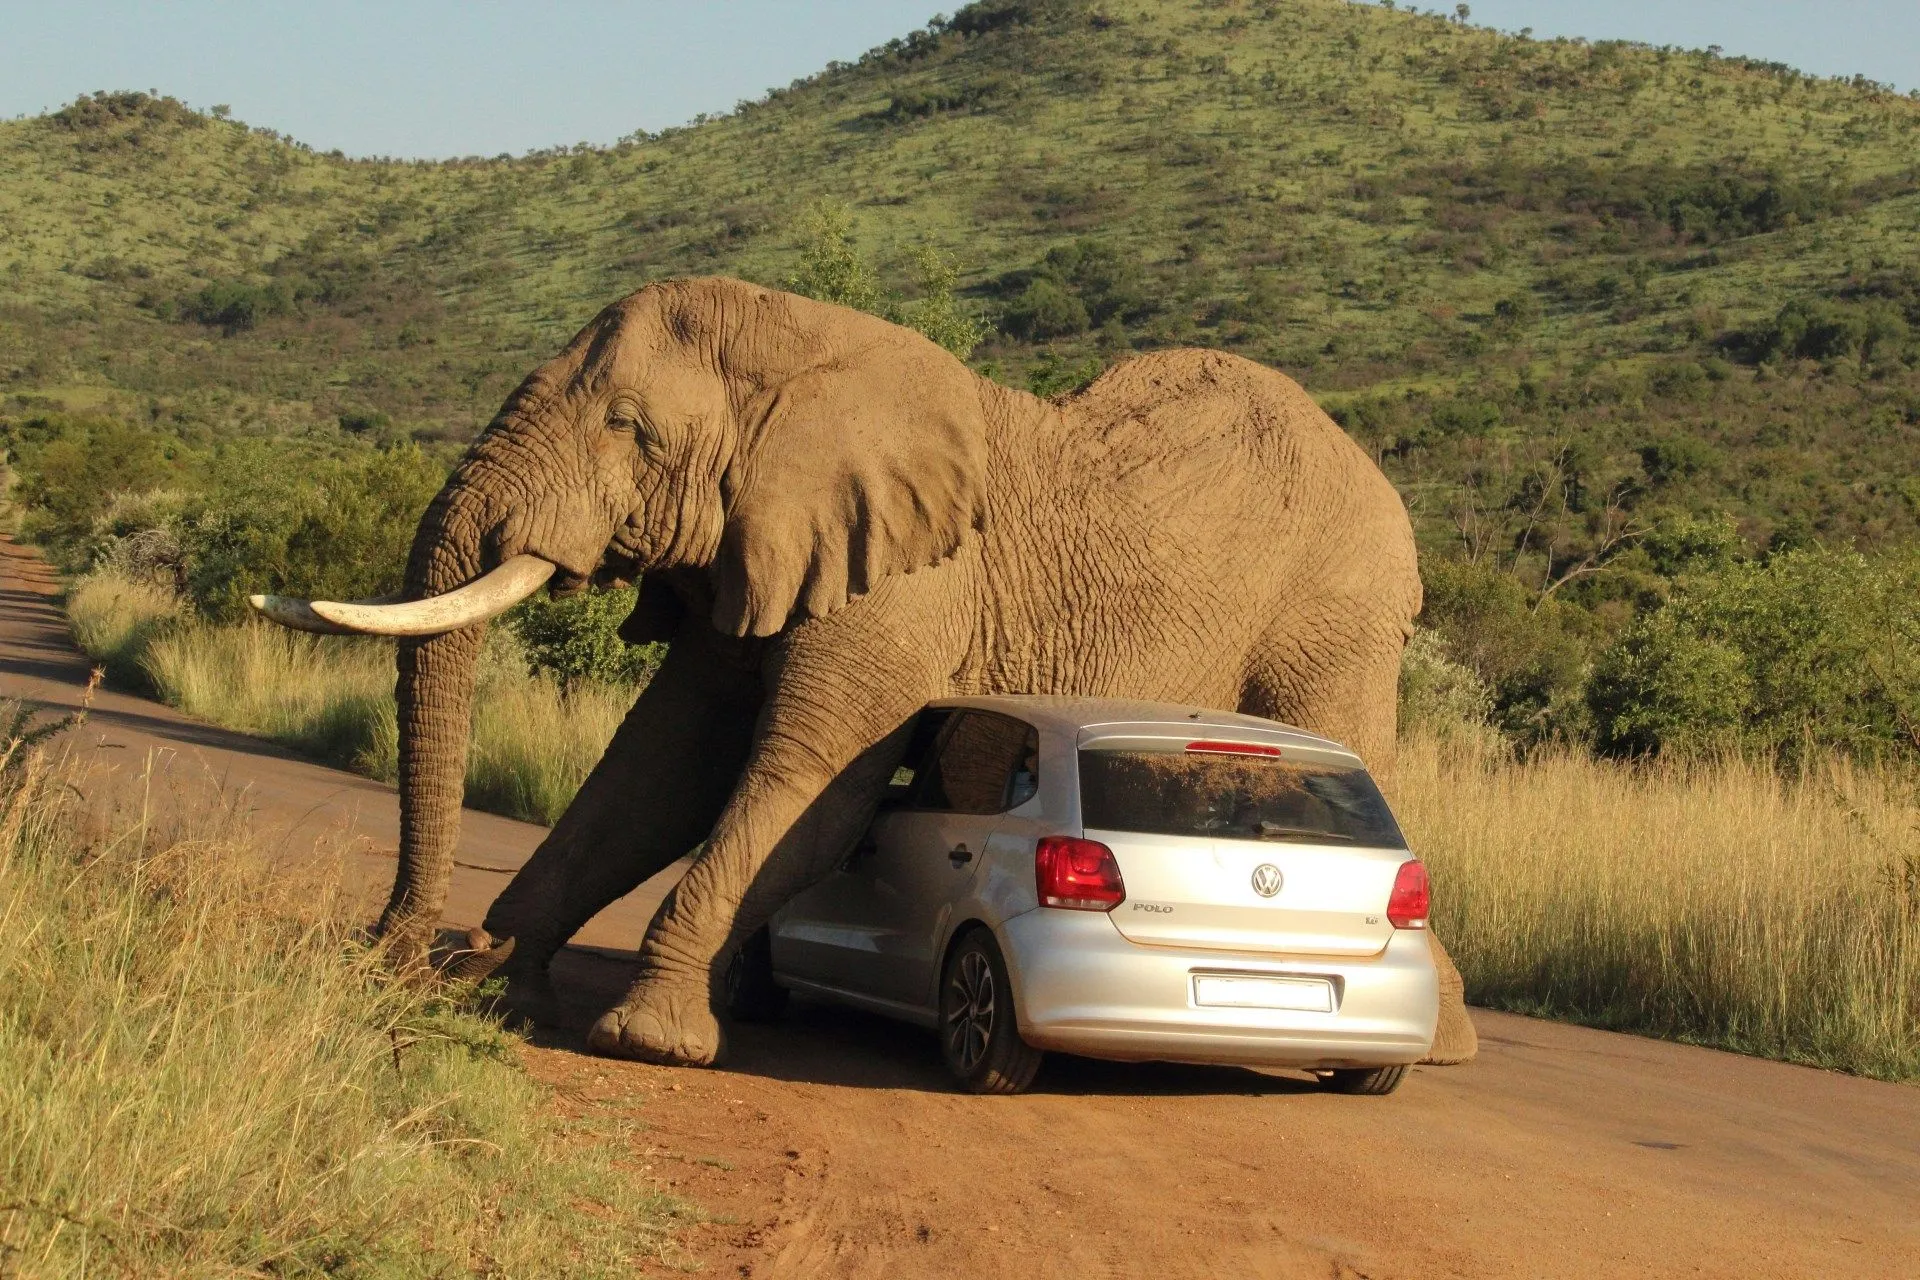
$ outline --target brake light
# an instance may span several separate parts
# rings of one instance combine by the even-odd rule
[[[1430,908],[1430,883],[1425,867],[1419,860],[1409,860],[1399,866],[1387,908],[1387,919],[1397,929],[1423,929],[1427,927]]]
[[[1264,744],[1243,742],[1201,740],[1187,743],[1185,750],[1189,752],[1196,752],[1247,755],[1270,757],[1280,757],[1283,751],[1278,747]]]
[[[1125,899],[1125,888],[1117,861],[1109,847],[1095,841],[1067,836],[1049,836],[1041,839],[1036,846],[1035,866],[1038,897],[1043,906],[1068,909],[1110,911]]]

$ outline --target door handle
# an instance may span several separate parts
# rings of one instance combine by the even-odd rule
[[[963,843],[957,845],[949,852],[948,856],[955,866],[959,866],[971,861],[974,855]]]

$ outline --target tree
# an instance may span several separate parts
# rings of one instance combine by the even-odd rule
[[[802,242],[800,269],[784,283],[788,290],[810,298],[879,314],[883,300],[876,274],[852,242],[854,223],[852,209],[840,202],[824,198],[809,205],[801,218]]]
[[[956,294],[958,271],[952,260],[931,247],[920,247],[913,256],[920,297],[904,302],[888,297],[874,269],[853,243],[854,214],[843,202],[822,199],[809,206],[802,218],[801,268],[784,282],[790,291],[819,300],[863,310],[917,330],[961,359],[966,359],[990,331],[990,327],[964,309]]]
[[[963,360],[967,359],[989,332],[989,326],[974,316],[963,311],[956,295],[957,268],[951,259],[929,247],[923,247],[914,255],[921,293],[918,299],[901,304],[895,310],[894,317],[898,322],[915,329]]]

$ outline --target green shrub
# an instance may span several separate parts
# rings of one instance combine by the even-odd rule
[[[1153,311],[1145,277],[1136,261],[1106,241],[1085,237],[1051,249],[1032,271],[1011,276],[1011,284],[1021,289],[1006,309],[1005,324],[1010,333],[1034,340],[1073,335],[1114,321],[1135,322]]]
[[[1494,708],[1493,690],[1472,670],[1452,657],[1444,636],[1425,628],[1417,630],[1403,651],[1399,682],[1399,725],[1402,733],[1423,731],[1443,737],[1472,726],[1489,724]]]
[[[917,299],[895,305],[892,309],[892,319],[918,331],[961,359],[966,360],[991,331],[988,325],[963,308],[956,295],[957,269],[952,260],[930,248],[923,248],[914,255],[921,294]]]
[[[1075,335],[1087,331],[1092,319],[1084,303],[1059,281],[1044,276],[1034,279],[1006,310],[1003,322],[1008,331],[1023,338],[1042,340]]]
[[[1052,397],[1074,393],[1085,388],[1103,372],[1105,364],[1097,355],[1076,363],[1070,363],[1051,351],[1045,351],[1029,370],[1026,387],[1032,394],[1043,397]]]
[[[785,280],[786,289],[810,298],[867,311],[918,331],[964,360],[990,332],[990,327],[968,312],[956,297],[957,269],[950,257],[924,246],[913,255],[920,297],[904,302],[893,299],[880,283],[877,273],[853,242],[854,222],[852,210],[841,202],[822,199],[810,205],[803,215],[800,270]]]
[[[884,298],[875,272],[853,243],[854,220],[851,209],[842,202],[823,198],[809,205],[801,219],[802,246],[799,269],[783,283],[786,290],[818,300],[877,313]]]
[[[1763,562],[1735,562],[1684,577],[1667,605],[1639,619],[1599,660],[1588,696],[1601,746],[1615,752],[1693,751],[1730,746],[1796,757],[1805,748],[1837,749],[1862,758],[1920,755],[1920,549],[1870,559],[1856,552],[1815,549],[1778,554]]]
[[[285,281],[277,279],[261,284],[239,281],[216,281],[180,301],[174,313],[182,318],[223,329],[229,336],[253,328],[261,319],[288,314],[292,311],[296,300],[294,288]]]
[[[400,587],[408,551],[420,516],[444,480],[444,469],[415,446],[351,452],[337,457],[305,459],[295,472],[277,450],[242,442],[225,450],[213,466],[204,490],[182,518],[180,531],[188,590],[201,612],[217,622],[244,617],[246,596],[259,591],[319,598],[350,599],[390,592]]]
[[[1489,564],[1429,557],[1421,562],[1426,601],[1421,622],[1443,638],[1448,656],[1466,667],[1491,691],[1491,723],[1523,744],[1552,740],[1581,740],[1588,731],[1584,694],[1595,622],[1588,611],[1555,598],[1542,599],[1516,577]]]
[[[640,684],[658,665],[664,646],[627,644],[616,632],[635,606],[634,589],[584,591],[561,597],[534,596],[507,615],[506,624],[521,643],[529,670],[537,674],[547,674],[569,689],[583,680],[611,686]]]
[[[1638,549],[1646,555],[1653,571],[1670,578],[1684,573],[1727,568],[1745,551],[1736,521],[1730,516],[1722,514],[1710,516],[1676,516],[1662,521],[1639,540]]]
[[[1685,433],[1675,433],[1669,437],[1641,446],[1639,456],[1650,483],[1656,487],[1662,487],[1711,473],[1719,464],[1720,454],[1709,442]]]
[[[32,417],[5,432],[19,480],[14,497],[28,513],[22,529],[30,536],[48,544],[57,557],[67,562],[119,496],[147,494],[163,486],[178,473],[179,451],[177,443],[152,430],[111,417],[55,414]]]
[[[1879,299],[1857,302],[1820,298],[1789,300],[1772,320],[1749,335],[1746,341],[1749,357],[1755,361],[1794,358],[1829,360],[1844,358],[1872,358],[1876,353],[1900,349],[1909,337],[1909,327],[1898,306]]]

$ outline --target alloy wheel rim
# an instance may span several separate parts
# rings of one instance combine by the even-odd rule
[[[949,1006],[946,1018],[946,1042],[949,1055],[963,1073],[970,1073],[984,1057],[993,1031],[996,1006],[993,974],[985,956],[977,951],[969,951],[961,956],[949,981]]]

